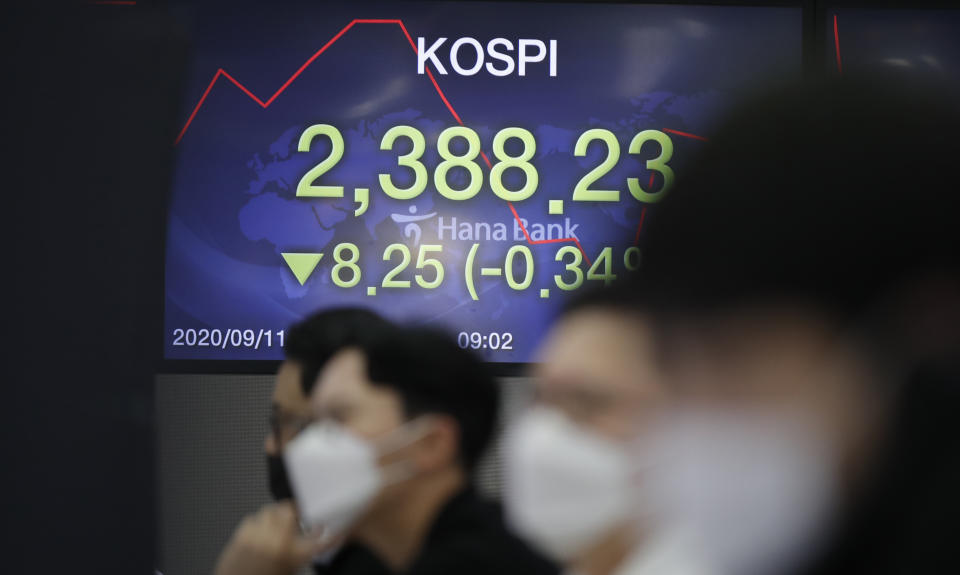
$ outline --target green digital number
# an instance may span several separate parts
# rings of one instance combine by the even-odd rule
[[[638,178],[628,178],[627,183],[631,195],[639,201],[651,203],[657,202],[662,199],[673,186],[675,177],[673,170],[667,163],[672,157],[674,148],[672,141],[666,133],[655,130],[643,130],[633,138],[629,147],[629,154],[639,154],[644,144],[651,140],[656,142],[660,145],[661,151],[657,157],[646,162],[647,169],[658,172],[662,175],[664,181],[663,186],[658,192],[652,193],[643,189]]]
[[[586,276],[586,280],[603,280],[605,286],[609,286],[617,277],[612,271],[612,247],[606,247],[601,251],[600,255],[593,263],[589,269]],[[603,264],[603,274],[596,271]]]
[[[490,184],[495,195],[507,201],[521,201],[527,199],[536,191],[539,181],[538,171],[529,161],[536,153],[536,141],[532,133],[524,129],[516,127],[500,130],[495,136],[493,142],[493,154],[500,161],[493,165],[490,174]],[[524,172],[526,179],[525,184],[519,190],[513,191],[506,188],[502,181],[504,172],[510,168],[518,168]],[[517,156],[509,156],[505,150],[506,141],[511,138],[518,138],[523,144],[523,152]]]
[[[394,253],[399,252],[401,257],[399,263],[385,275],[381,285],[385,288],[410,288],[411,281],[394,279],[407,268],[411,261],[411,253],[408,247],[403,244],[396,243],[388,246],[383,255],[383,261],[390,261]],[[441,262],[434,258],[425,257],[429,253],[442,251],[442,245],[421,245],[419,251],[416,264],[416,269],[433,268],[435,272],[434,280],[425,280],[422,274],[417,274],[414,279],[418,285],[426,289],[433,289],[440,286],[444,278],[444,269]]]
[[[425,136],[418,130],[411,126],[395,126],[387,131],[382,138],[380,145],[380,150],[392,150],[397,138],[404,137],[410,140],[413,146],[409,153],[399,156],[397,162],[399,166],[409,168],[414,172],[414,182],[408,187],[403,189],[393,184],[390,174],[379,174],[379,183],[384,192],[390,197],[400,200],[409,200],[415,198],[426,189],[429,177],[426,167],[419,161],[426,149]]]
[[[382,287],[387,288],[409,288],[412,283],[408,280],[399,280],[393,279],[398,275],[410,264],[411,258],[411,254],[408,247],[403,244],[396,243],[388,246],[383,255],[383,261],[390,261],[391,257],[394,252],[400,252],[401,256],[401,262],[386,274],[382,282]]]
[[[335,285],[342,288],[348,288],[357,285],[361,278],[361,273],[360,268],[356,264],[359,258],[359,249],[355,244],[349,243],[342,243],[337,245],[334,251],[334,259],[336,263],[331,270],[331,278]],[[350,280],[342,280],[341,273],[345,268],[350,270],[352,274]],[[350,251],[352,256],[348,259],[343,258],[343,251]]]
[[[523,290],[529,287],[533,281],[534,265],[532,253],[528,246],[522,244],[513,246],[509,249],[506,255],[505,268],[504,273],[506,281],[509,287],[518,291]],[[525,260],[525,274],[522,282],[517,282],[514,275],[513,265],[515,256],[519,253],[522,254]]]
[[[624,265],[629,271],[634,271],[640,268],[641,254],[639,247],[634,246],[627,249],[624,254]]]
[[[421,245],[416,264],[416,269],[423,269],[427,267],[432,267],[435,271],[435,279],[431,281],[427,281],[419,274],[414,277],[418,285],[426,289],[433,289],[438,287],[442,284],[444,277],[444,269],[442,264],[438,259],[425,257],[427,253],[432,252],[440,253],[442,250],[442,245]]]
[[[480,152],[480,140],[478,134],[471,129],[461,126],[456,126],[445,129],[438,138],[438,151],[443,160],[436,168],[434,174],[434,182],[439,194],[451,200],[467,200],[475,196],[481,189],[483,182],[483,174],[480,167],[475,161]],[[449,170],[455,167],[462,167],[468,170],[470,180],[467,186],[461,190],[456,190],[449,185],[447,178]],[[468,144],[467,152],[461,156],[454,155],[450,149],[451,140],[457,137],[464,138]]]
[[[584,281],[584,274],[580,267],[583,260],[583,255],[579,248],[572,246],[565,246],[556,252],[555,261],[562,262],[567,254],[573,254],[573,260],[565,265],[565,270],[574,273],[574,281],[567,283],[563,278],[559,273],[554,275],[555,284],[562,290],[567,291],[575,290],[583,285]]]
[[[298,152],[309,152],[313,139],[320,135],[329,137],[331,144],[331,150],[329,155],[318,164],[309,170],[300,180],[297,186],[296,197],[317,197],[338,198],[344,196],[343,186],[316,185],[316,180],[332,168],[342,159],[345,147],[342,135],[335,127],[327,124],[317,124],[307,128],[300,137],[297,148]]]
[[[598,140],[606,144],[608,152],[606,158],[603,162],[580,179],[574,188],[573,201],[593,201],[616,202],[620,200],[620,190],[600,190],[590,189],[590,185],[598,180],[615,167],[620,157],[620,145],[612,131],[596,128],[585,131],[578,139],[575,145],[574,155],[580,157],[586,156],[588,146],[591,141]]]

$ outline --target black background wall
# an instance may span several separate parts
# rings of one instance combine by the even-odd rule
[[[4,90],[6,120],[3,124],[3,222],[5,358],[2,423],[3,539],[0,570],[5,573],[152,573],[155,539],[154,439],[152,386],[160,334],[164,205],[172,155],[181,77],[187,53],[186,34],[169,13],[141,2],[134,8],[76,3],[24,2],[5,9]]]

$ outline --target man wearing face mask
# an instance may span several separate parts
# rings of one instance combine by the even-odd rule
[[[535,376],[537,403],[507,434],[505,503],[512,525],[540,549],[564,563],[571,572],[586,575],[702,575],[693,554],[678,537],[658,529],[650,521],[638,518],[638,511],[649,505],[638,490],[632,448],[648,421],[656,415],[669,395],[654,367],[652,335],[647,318],[641,313],[632,294],[618,286],[587,295],[570,306],[550,331],[541,350]]]
[[[656,315],[659,364],[678,401],[650,435],[645,454],[651,463],[643,481],[668,519],[687,528],[717,571],[725,575],[872,575],[959,572],[955,531],[960,508],[960,418],[960,265],[955,136],[960,127],[957,95],[947,87],[902,75],[858,80],[848,75],[841,84],[797,87],[757,100],[732,115],[646,228],[648,246],[638,296]]]
[[[384,328],[378,336],[341,348],[324,367],[311,397],[315,422],[287,446],[285,457],[302,519],[322,541],[348,536],[372,549],[395,573],[418,574],[553,574],[555,569],[506,530],[496,507],[480,499],[472,487],[471,472],[493,434],[498,404],[498,388],[481,363],[447,336],[427,329]]]
[[[262,530],[272,530],[274,537],[284,533],[287,528],[296,528],[295,521],[285,521],[295,515],[291,502],[293,496],[282,455],[287,444],[313,420],[309,397],[324,363],[342,346],[354,343],[387,322],[369,310],[354,308],[343,308],[318,313],[291,327],[288,331],[284,349],[285,357],[277,372],[272,400],[269,431],[264,444],[267,461],[269,490],[276,503],[247,518],[241,525],[221,557],[218,573],[234,573],[236,563],[251,566],[264,562],[272,564],[300,564],[310,560],[321,547],[310,542],[298,546],[291,542],[300,540],[295,530],[288,533],[289,545],[277,545],[273,548],[277,556],[261,559],[253,558],[259,552],[255,547],[263,540]],[[385,575],[389,572],[378,559],[363,546],[350,542],[335,550],[330,550],[314,563],[314,572],[323,575]],[[298,555],[302,551],[306,559]]]

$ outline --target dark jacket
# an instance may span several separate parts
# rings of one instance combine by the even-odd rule
[[[960,512],[960,379],[955,371],[951,373],[918,371],[904,388],[897,404],[884,456],[847,515],[836,535],[821,557],[802,575],[899,575],[960,573],[960,552],[957,547],[956,527]]]
[[[473,489],[467,488],[452,497],[442,508],[428,532],[420,552],[403,575],[557,575],[558,568],[536,553],[505,528],[499,505],[482,499]],[[352,543],[344,547],[329,564],[313,566],[317,575],[385,575],[392,573],[372,552],[362,545]]]
[[[453,497],[442,509],[428,533],[421,552],[404,575],[556,575],[557,567],[533,551],[505,527],[499,506],[483,499],[471,489],[466,489]]]
[[[316,575],[391,575],[391,572],[375,554],[363,545],[351,542],[344,545],[328,563],[315,563],[313,567]]]

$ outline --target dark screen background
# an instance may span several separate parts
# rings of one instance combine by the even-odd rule
[[[842,65],[843,73],[862,74],[896,71],[903,73],[905,79],[911,75],[924,76],[955,82],[960,79],[960,10],[936,9],[912,10],[900,3],[899,8],[883,9],[872,9],[864,7],[837,8],[827,11],[826,68],[836,74]],[[840,67],[837,62],[837,45],[839,39]]]

